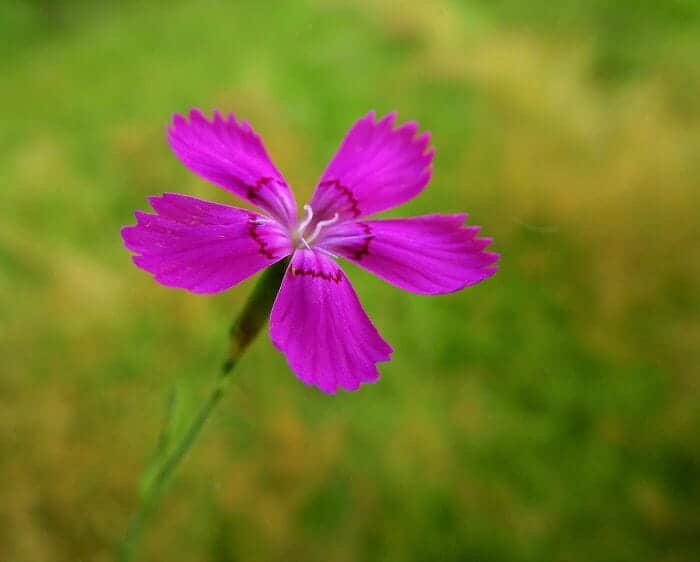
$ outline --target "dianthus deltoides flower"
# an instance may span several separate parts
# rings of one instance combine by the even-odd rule
[[[495,273],[498,254],[483,251],[492,239],[476,237],[481,227],[463,227],[467,214],[434,214],[407,218],[368,220],[363,217],[400,205],[418,195],[430,180],[434,150],[428,148],[430,133],[417,134],[419,126],[414,121],[395,127],[395,112],[377,120],[374,111],[354,123],[324,173],[301,217],[292,191],[268,155],[260,137],[247,122],[215,112],[211,121],[194,108],[188,118],[176,114],[168,130],[168,142],[180,161],[193,172],[257,206],[261,213],[173,193],[148,198],[156,214],[136,212],[137,225],[122,228],[123,243],[134,253],[133,262],[164,285],[201,293],[216,293],[227,289],[274,263],[291,256],[270,315],[270,340],[286,357],[292,370],[303,382],[331,394],[340,387],[348,391],[379,378],[377,363],[390,360],[392,347],[378,334],[336,258],[342,257],[407,291],[431,295],[453,292],[482,281]]]

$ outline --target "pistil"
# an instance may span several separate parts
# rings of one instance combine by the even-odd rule
[[[312,222],[314,218],[314,213],[312,207],[309,205],[304,205],[305,217],[299,224],[296,230],[293,232],[292,237],[294,242],[297,247],[302,247],[302,245],[308,249],[312,249],[310,245],[319,235],[324,227],[328,226],[338,221],[339,217],[338,213],[335,213],[333,217],[329,219],[318,221],[310,235],[306,235],[306,230]]]

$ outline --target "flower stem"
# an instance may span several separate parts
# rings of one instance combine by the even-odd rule
[[[195,443],[204,425],[223,395],[231,379],[231,374],[238,361],[265,324],[287,266],[288,260],[282,260],[269,267],[263,274],[254,289],[244,308],[232,325],[230,333],[230,351],[212,390],[176,443],[170,449],[165,457],[159,465],[156,473],[142,492],[140,503],[130,522],[125,535],[117,546],[116,559],[120,562],[130,562],[135,556],[140,538],[146,525],[156,510],[168,483],[179,465]]]

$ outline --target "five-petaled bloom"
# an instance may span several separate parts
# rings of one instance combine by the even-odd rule
[[[446,294],[479,282],[495,273],[498,254],[483,251],[492,239],[476,237],[480,227],[463,226],[467,214],[436,214],[398,219],[368,220],[363,217],[400,205],[418,195],[430,180],[434,150],[428,148],[430,136],[427,132],[417,135],[418,125],[412,121],[394,128],[395,112],[377,120],[374,111],[355,122],[323,174],[300,220],[297,215],[297,203],[286,181],[270,159],[261,140],[248,122],[214,112],[211,122],[197,109],[189,112],[189,120],[176,114],[168,130],[168,142],[179,159],[193,172],[259,207],[260,213],[173,193],[148,198],[156,214],[136,212],[137,225],[122,228],[122,237],[137,266],[151,273],[160,284],[200,293],[215,293],[229,288],[275,262],[291,256],[270,316],[271,342],[284,353],[291,368],[302,381],[328,393],[357,389],[361,383],[378,380],[377,363],[390,360],[391,350],[364,311],[347,277],[335,261],[339,255],[402,289],[421,294]]]

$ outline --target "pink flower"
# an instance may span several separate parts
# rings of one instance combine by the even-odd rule
[[[197,109],[190,111],[189,120],[176,114],[168,132],[168,142],[179,159],[193,172],[259,207],[260,213],[171,193],[148,198],[156,214],[136,212],[137,225],[122,228],[123,243],[134,253],[133,262],[164,285],[201,293],[215,293],[229,288],[275,262],[292,256],[270,315],[270,339],[286,357],[292,370],[305,383],[328,393],[357,389],[361,383],[377,381],[379,374],[376,363],[390,360],[392,348],[380,335],[362,307],[351,284],[335,260],[342,256],[398,287],[420,294],[452,293],[494,275],[499,254],[483,251],[492,239],[476,237],[480,227],[462,227],[467,214],[429,215],[400,219],[367,220],[363,217],[400,205],[418,195],[430,180],[434,150],[428,148],[430,136],[427,132],[417,135],[418,125],[412,121],[394,128],[395,112],[377,120],[374,111],[354,123],[321,178],[300,220],[292,190],[270,159],[259,136],[246,121],[237,122],[233,113],[226,118],[216,111],[211,122]]]

